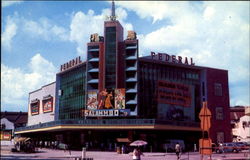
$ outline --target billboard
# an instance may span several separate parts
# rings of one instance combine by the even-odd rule
[[[123,88],[121,89],[115,89],[115,109],[125,109],[125,89]]]
[[[93,91],[88,91],[87,100],[87,109],[90,110],[96,110],[97,108],[98,101],[97,100],[97,91],[95,90],[91,90]]]
[[[45,113],[54,111],[53,110],[53,97],[50,98],[45,100],[43,100],[43,112]]]
[[[84,110],[84,115],[87,116],[126,116],[130,114],[130,110],[126,109],[125,108],[125,89],[123,88],[119,88],[121,89],[105,89],[99,92],[95,90],[91,90],[87,92],[87,101],[86,110]]]
[[[158,102],[165,104],[170,104],[182,106],[186,107],[190,107],[192,98],[190,91],[190,86],[188,85],[166,81],[161,80],[159,81],[158,82]]]
[[[0,139],[3,140],[11,140],[12,133],[11,135],[12,131],[10,130],[8,131],[4,130],[6,131],[1,131],[0,134]]]
[[[158,103],[157,110],[157,115],[159,119],[171,120],[178,121],[184,121],[182,120],[189,121],[194,121],[195,119],[195,107],[194,100],[195,96],[194,95],[195,91],[195,86],[193,85],[189,85],[177,82],[172,82],[163,80],[159,80],[157,84],[157,99]]]
[[[35,115],[39,114],[39,105],[40,101],[38,101],[30,104],[31,108],[31,115]]]

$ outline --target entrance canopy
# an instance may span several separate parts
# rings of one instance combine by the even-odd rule
[[[130,143],[131,141],[127,138],[117,138],[117,140],[116,138],[117,142]]]

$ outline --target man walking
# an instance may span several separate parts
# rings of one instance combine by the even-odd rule
[[[177,142],[175,146],[175,151],[177,156],[177,160],[181,159],[180,158],[180,154],[181,148],[179,143]]]

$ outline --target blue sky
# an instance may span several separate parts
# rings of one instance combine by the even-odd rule
[[[116,14],[120,22],[124,28],[124,38],[128,30],[135,30],[138,36],[140,56],[149,55],[150,51],[170,53],[183,56],[192,57],[197,65],[225,69],[229,71],[230,101],[230,105],[249,105],[249,77],[249,8],[249,2],[223,2],[205,1],[191,2],[179,1],[175,2],[167,1],[133,1],[129,2],[123,1],[116,1]],[[2,1],[1,56],[1,111],[27,111],[28,107],[28,93],[39,88],[44,85],[49,83],[55,81],[55,75],[59,70],[60,65],[80,55],[83,60],[86,56],[86,44],[89,40],[90,34],[95,33],[103,34],[103,23],[106,17],[110,15],[111,2],[105,1],[7,1]]]

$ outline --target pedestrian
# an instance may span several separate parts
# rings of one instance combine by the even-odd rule
[[[175,151],[177,156],[177,160],[181,159],[180,158],[180,154],[181,150],[180,144],[177,142],[175,146]]]
[[[124,145],[122,145],[122,149],[120,150],[122,150],[122,154],[125,154],[125,149]]]
[[[133,152],[133,160],[141,160],[140,156],[141,158],[141,154],[142,155],[144,154],[139,150],[141,149],[135,148]]]

